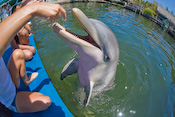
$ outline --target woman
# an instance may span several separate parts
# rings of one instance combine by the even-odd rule
[[[25,58],[25,60],[29,60],[32,59],[33,55],[34,55],[36,50],[35,51],[35,47],[29,45],[29,38],[30,32],[25,28],[27,24],[25,26],[20,29],[20,30],[11,42],[11,47],[14,49],[12,50],[16,49],[20,49],[24,52]]]
[[[16,88],[18,88],[20,83],[19,79],[22,78],[24,82],[29,83],[34,79],[36,78],[37,74],[37,73],[32,74],[30,77],[26,77],[25,62],[24,53],[19,49],[17,49],[13,52],[8,64],[9,72],[7,69],[2,58],[2,56],[6,49],[9,44],[20,29],[31,19],[36,16],[43,17],[49,19],[50,21],[54,21],[60,17],[60,15],[62,15],[65,21],[66,17],[66,13],[64,9],[58,4],[44,3],[35,3],[33,4],[27,5],[21,8],[21,9],[14,13],[2,22],[0,24],[0,77],[0,102],[8,108],[12,105],[13,102],[15,102],[17,111],[18,112],[22,113],[27,112],[35,112],[47,109],[50,106],[51,102],[50,98],[38,92],[34,92],[20,91],[16,93]]]

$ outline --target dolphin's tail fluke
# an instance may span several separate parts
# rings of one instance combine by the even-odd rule
[[[93,86],[94,86],[94,82],[90,81],[90,85],[89,86],[85,88],[86,96],[84,102],[84,107],[86,107],[89,103],[92,92]]]

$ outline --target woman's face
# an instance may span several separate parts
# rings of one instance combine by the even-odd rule
[[[19,43],[21,44],[28,45],[29,43],[29,37],[30,33],[27,29],[23,27],[24,28],[21,28],[19,32],[18,31],[17,35],[19,39]]]

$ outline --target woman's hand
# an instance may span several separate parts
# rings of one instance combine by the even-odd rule
[[[36,47],[31,46],[29,46],[28,50],[30,50],[34,55],[36,51],[35,48]]]
[[[49,20],[49,21],[53,21],[57,20],[62,14],[64,20],[66,20],[66,12],[59,4],[47,3],[31,3],[33,4],[25,5],[25,6],[21,8],[17,11],[7,18],[2,22],[0,24],[0,57],[2,56],[6,49],[9,44],[14,37],[17,33],[27,22],[28,21],[32,19],[33,17],[38,16],[43,17]]]
[[[34,3],[36,4],[31,4],[29,5],[33,5],[33,6],[36,11],[34,13],[35,16],[45,17],[47,19],[52,22],[57,20],[62,15],[64,20],[66,20],[66,12],[59,4],[45,3]]]

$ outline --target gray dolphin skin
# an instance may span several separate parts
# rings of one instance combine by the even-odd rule
[[[111,30],[105,24],[100,21],[93,19],[88,18],[81,10],[77,8],[73,8],[72,11],[74,16],[78,22],[88,34],[87,36],[81,36],[67,30],[59,24],[58,23],[54,23],[52,27],[53,31],[71,47],[78,54],[78,58],[75,58],[69,61],[64,67],[62,71],[61,77],[60,79],[62,80],[67,76],[78,72],[78,77],[80,84],[84,87],[86,96],[84,100],[84,106],[87,106],[89,103],[91,95],[93,94],[93,96],[108,90],[110,85],[112,85],[115,78],[117,67],[119,56],[119,48],[117,40],[115,36]]]

